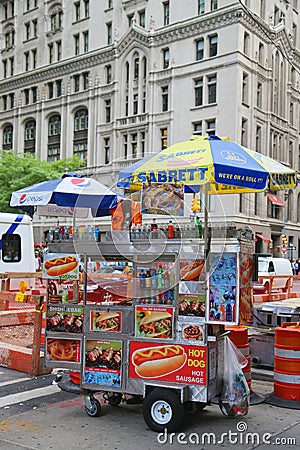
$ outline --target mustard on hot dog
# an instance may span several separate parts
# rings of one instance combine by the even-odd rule
[[[44,265],[46,273],[50,276],[59,276],[67,273],[72,271],[73,270],[77,267],[78,263],[77,259],[73,256],[66,256],[66,257],[50,259],[51,260],[46,261]]]
[[[187,356],[182,347],[178,345],[166,345],[164,346],[150,347],[137,350],[132,354],[132,362],[135,366],[135,370],[138,375],[143,378],[158,378],[179,370],[186,362]]]

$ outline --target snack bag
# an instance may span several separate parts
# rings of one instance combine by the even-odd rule
[[[246,380],[242,370],[247,364],[247,360],[244,356],[232,342],[227,335],[224,339],[224,364],[223,387],[219,405],[223,414],[230,417],[243,416],[247,414],[250,404],[250,391]]]

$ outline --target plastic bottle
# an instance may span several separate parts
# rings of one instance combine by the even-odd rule
[[[145,281],[146,289],[150,290],[152,285],[152,280],[150,271],[149,269],[146,273],[146,277]]]
[[[172,220],[170,220],[167,228],[167,238],[170,239],[174,239],[175,235],[175,230],[174,226],[172,222]]]
[[[196,219],[196,226],[198,230],[198,237],[201,238],[202,238],[203,234],[203,227],[201,219],[197,216]]]
[[[99,242],[97,241],[99,241],[99,237],[100,231],[99,225],[95,225],[94,228],[94,235],[95,241]]]
[[[142,269],[139,275],[140,283],[140,287],[141,289],[145,289],[146,285],[145,278],[146,280],[146,275],[143,269]]]
[[[160,264],[158,268],[157,277],[157,288],[159,289],[163,289],[164,287],[164,283],[163,268],[161,264]]]
[[[229,301],[226,305],[226,321],[228,322],[232,322],[233,318],[232,313],[232,307]]]
[[[167,266],[165,266],[164,271],[163,277],[164,279],[164,287],[165,289],[169,289],[170,285],[170,276]]]
[[[153,290],[157,289],[158,286],[158,282],[156,269],[153,269],[151,276],[152,278],[152,289],[155,289]]]

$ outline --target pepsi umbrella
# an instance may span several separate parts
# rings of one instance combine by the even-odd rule
[[[18,207],[32,213],[35,206],[44,206],[50,204],[67,207],[76,208],[91,208],[94,216],[106,216],[110,214],[110,210],[116,208],[118,202],[119,194],[94,179],[82,177],[77,174],[72,173],[64,175],[62,178],[42,182],[16,191],[11,194],[10,203],[10,207]]]

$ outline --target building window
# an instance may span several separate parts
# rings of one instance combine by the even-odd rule
[[[28,105],[30,102],[30,90],[28,89],[24,89],[24,101],[25,105]]]
[[[134,79],[138,79],[139,75],[139,59],[137,56],[134,60]]]
[[[25,40],[29,40],[30,38],[30,22],[28,22],[24,24],[25,28]]]
[[[129,99],[128,95],[126,95],[125,100],[125,117],[128,117],[129,113]]]
[[[170,10],[170,6],[169,1],[163,3],[163,16],[164,22],[163,22],[165,26],[168,25],[169,25],[170,21],[170,16],[169,18]]]
[[[33,29],[33,37],[36,38],[37,36],[37,19],[32,21]]]
[[[85,72],[84,74],[83,72],[83,89],[86,90],[89,88],[89,72]]]
[[[61,134],[61,121],[60,116],[56,115],[50,118],[48,128],[48,136],[57,136]]]
[[[80,2],[76,2],[77,3],[74,3],[75,19],[75,21],[79,21],[80,19]]]
[[[145,113],[146,111],[146,91],[143,91],[142,107],[142,112]]]
[[[207,77],[208,98],[208,102],[209,104],[216,103],[217,85],[217,79],[216,75],[212,75]]]
[[[140,136],[141,152],[141,157],[144,157],[145,155],[145,132],[141,132]]]
[[[29,121],[27,121],[25,125],[25,138],[24,136],[25,141],[33,140],[35,139],[36,129],[36,125],[35,121],[31,120]]]
[[[49,60],[49,64],[52,64],[53,62],[53,44],[51,43],[52,44],[48,44],[48,48]]]
[[[136,133],[132,133],[131,136],[131,151],[132,157],[133,159],[137,158],[137,135]]]
[[[294,126],[294,103],[292,102],[290,102],[289,115],[289,119],[290,125]]]
[[[138,113],[138,94],[134,94],[133,97],[133,115],[137,115]]]
[[[209,57],[213,57],[217,55],[218,45],[218,36],[216,35],[212,35],[214,36],[209,36]]]
[[[60,61],[61,60],[62,46],[61,41],[57,41],[56,43],[57,49],[57,61]]]
[[[108,23],[106,24],[107,32],[107,44],[110,45],[112,44],[112,23]]]
[[[162,128],[160,129],[161,143],[161,149],[167,148],[167,147],[168,141],[167,143],[168,136],[168,132],[167,128]]]
[[[262,107],[262,83],[258,82],[257,85],[257,94],[256,99],[257,107],[261,109]]]
[[[163,112],[168,111],[168,86],[165,86],[161,88],[162,94],[162,110]]]
[[[32,51],[32,68],[35,69],[36,69],[37,65],[37,51],[38,50],[34,49]]]
[[[247,147],[248,135],[248,120],[246,118],[242,118],[241,125],[241,145],[245,147]]]
[[[128,157],[128,135],[126,134],[124,135],[123,136],[123,143],[124,155],[124,159],[127,159]]]
[[[206,121],[206,131],[207,135],[216,135],[216,123],[215,119],[211,119]]]
[[[87,18],[88,18],[90,14],[89,9],[89,0],[84,0],[84,17]]]
[[[79,35],[77,34],[78,35],[74,35],[74,51],[75,55],[79,55],[80,49],[80,44]]]
[[[48,148],[47,154],[47,158],[48,162],[54,162],[60,160],[60,146],[54,145],[49,145]]]
[[[56,81],[56,89],[57,97],[60,97],[62,94],[62,82],[63,81],[60,80]]]
[[[143,28],[145,28],[145,11],[143,10],[144,11],[140,11],[139,14],[139,25]]]
[[[13,126],[11,125],[6,125],[3,131],[3,147],[5,150],[10,149],[12,148],[13,138]]]
[[[250,36],[246,31],[244,34],[243,48],[243,52],[247,55],[249,54]]]
[[[112,79],[112,69],[110,63],[109,65],[105,67],[106,77],[106,84],[107,84],[111,83]]]
[[[203,78],[199,78],[201,79],[195,80],[195,88],[194,86],[195,92],[195,106],[202,106],[203,104]]]
[[[7,60],[3,60],[3,78],[6,78],[7,76]]]
[[[205,0],[198,0],[198,15],[204,14],[205,12]]]
[[[262,130],[260,126],[257,126],[256,129],[256,141],[255,146],[256,152],[261,153],[261,140]]]
[[[50,19],[50,23],[51,31],[54,32],[55,32],[61,29],[62,25],[62,12],[61,10],[57,10],[51,14]]]
[[[248,74],[244,72],[243,74],[242,87],[242,103],[246,105],[248,105],[249,99],[249,78]]]
[[[10,76],[13,76],[14,74],[14,57],[10,57],[12,58],[9,58],[10,64]]]
[[[169,67],[169,48],[165,48],[167,49],[163,49],[163,68],[166,69]]]
[[[3,95],[2,98],[3,106],[3,110],[6,111],[7,109],[7,95]]]
[[[108,123],[111,121],[111,100],[109,99],[110,100],[105,100],[105,122]]]
[[[218,0],[210,0],[211,6],[211,11],[217,10],[218,8]]]
[[[113,7],[113,0],[108,0],[108,7],[109,9]]]
[[[88,130],[88,111],[84,109],[77,111],[74,117],[74,131],[76,132],[81,131]]]
[[[264,63],[264,45],[261,43],[259,43],[259,47],[258,56],[259,63],[263,65]]]
[[[196,60],[202,60],[204,57],[204,39],[200,39],[196,41]]]
[[[35,103],[37,102],[37,87],[33,87],[32,90],[32,102]]]
[[[48,98],[51,99],[54,97],[54,87],[53,82],[49,82],[48,85]]]
[[[193,124],[193,133],[197,135],[202,135],[202,122],[197,122]]]
[[[84,52],[88,52],[89,50],[89,33],[90,32],[87,31],[83,32],[84,48]]]
[[[74,92],[79,92],[80,88],[80,76],[78,75],[74,75]]]
[[[25,71],[28,71],[29,69],[29,52],[25,52],[24,56],[25,58]]]
[[[12,94],[9,94],[10,104],[10,109],[13,109],[14,107],[15,98],[15,94],[14,93],[10,93]]]
[[[144,57],[142,61],[143,63],[143,78],[146,79],[147,75],[147,61],[145,57]]]
[[[110,138],[104,138],[104,142],[105,164],[109,164],[110,162]]]

